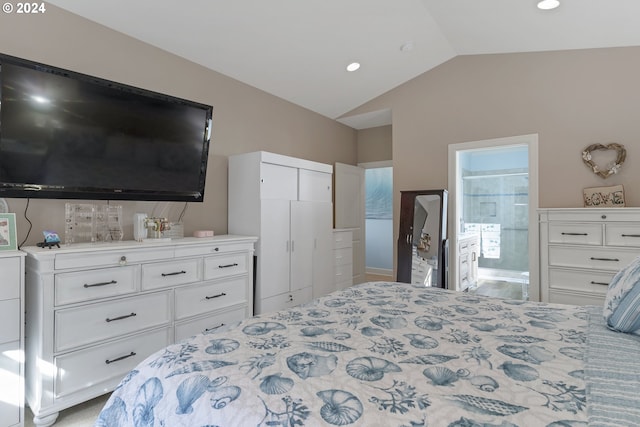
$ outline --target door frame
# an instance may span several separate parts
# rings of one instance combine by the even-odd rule
[[[395,265],[395,245],[396,243],[393,238],[393,224],[392,226],[392,236],[388,246],[391,248],[391,269],[367,269],[366,262],[366,248],[367,244],[366,239],[366,227],[363,236],[363,244],[365,257],[364,262],[364,269],[365,275],[370,274],[380,276],[387,276],[391,278],[390,281],[395,279],[393,266]],[[385,160],[383,161],[363,162],[356,165],[362,169],[393,168],[393,160]],[[362,207],[363,219],[364,224],[366,224],[366,190],[364,191],[365,197],[362,201],[363,203]],[[366,186],[366,176],[363,184]],[[393,211],[392,213],[392,224],[393,222]]]
[[[529,186],[528,209],[529,220],[528,227],[529,277],[529,299],[533,301],[540,301],[539,258],[539,225],[537,212],[539,203],[538,194],[538,134],[522,135],[452,144],[448,145],[448,177],[449,199],[453,202],[450,211],[450,232],[451,240],[450,249],[449,282],[452,287],[458,283],[458,276],[457,261],[459,256],[458,251],[459,220],[461,215],[460,208],[462,201],[462,194],[458,190],[461,185],[459,177],[459,152],[468,150],[526,145],[528,149],[528,166]]]

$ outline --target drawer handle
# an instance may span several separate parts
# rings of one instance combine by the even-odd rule
[[[121,316],[113,318],[106,318],[106,322],[110,322],[124,319],[137,316],[138,315],[134,312],[133,312],[130,314]]]
[[[136,356],[136,353],[134,352],[129,353],[131,354],[126,355],[110,360],[109,359],[105,360],[106,365],[107,364],[110,364],[116,362],[126,359],[130,357]]]
[[[204,332],[207,332],[218,329],[225,325],[226,324],[222,323],[220,325],[209,328],[204,329],[203,333]]]
[[[226,268],[238,266],[238,263],[233,263],[231,264],[223,265],[219,265],[218,268]]]
[[[226,292],[225,294],[224,292],[219,294],[211,296],[205,296],[205,299],[210,300],[208,299],[213,299],[221,297],[226,296]]]
[[[101,282],[93,284],[84,284],[84,288],[96,287],[108,285],[113,284],[117,284],[117,281],[113,280],[112,280],[108,282]]]
[[[640,234],[621,234],[622,237],[640,237]]]
[[[589,234],[587,233],[583,233],[567,232],[563,232],[560,234],[564,235],[573,236],[586,236]]]
[[[162,273],[161,276],[164,277],[178,275],[182,274],[186,274],[186,271],[183,270],[181,271],[169,273]]]
[[[606,258],[590,257],[591,260],[602,261],[607,261],[616,262],[620,261],[619,259],[615,258]]]
[[[591,281],[590,283],[596,285],[601,285],[608,286],[609,284],[610,283],[602,282]]]

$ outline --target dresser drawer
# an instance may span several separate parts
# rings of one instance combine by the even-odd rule
[[[559,224],[549,224],[548,238],[550,243],[572,244],[591,245],[602,245],[603,241],[603,228],[601,224],[577,223],[561,223]]]
[[[233,310],[211,316],[201,317],[175,324],[175,338],[176,342],[183,340],[200,333],[207,334],[211,334],[222,331],[247,317],[245,307],[241,307]]]
[[[352,248],[353,242],[353,234],[351,230],[347,231],[335,231],[334,229],[333,235],[334,239],[333,246],[334,249],[347,248]]]
[[[629,222],[638,220],[638,209],[618,208],[599,209],[597,208],[581,208],[583,209],[557,210],[551,210],[547,211],[548,220],[550,221],[591,222],[621,222],[619,221]]]
[[[606,224],[605,233],[605,244],[609,246],[617,246],[640,247],[640,224],[636,223],[632,224]]]
[[[247,277],[241,277],[223,282],[209,283],[203,285],[193,286],[176,289],[175,293],[176,305],[176,319],[180,320],[188,317],[209,312],[234,305],[251,303],[247,297]]]
[[[626,266],[640,254],[636,251],[596,247],[549,246],[549,264],[553,266],[561,266],[583,268],[591,270],[607,270],[616,272]]]
[[[0,343],[4,343],[14,341],[18,341],[20,338],[20,299],[12,299],[10,300],[4,300],[0,301]]]
[[[10,258],[0,258],[0,271],[2,274],[0,288],[0,300],[9,299],[20,298],[20,278],[21,280],[20,258],[16,257]]]
[[[55,397],[61,397],[99,384],[104,391],[113,389],[127,373],[151,354],[169,344],[171,337],[171,331],[167,327],[106,344],[100,345],[58,356],[54,359],[57,370],[55,389]]]
[[[343,264],[339,265],[334,265],[334,272],[335,278],[334,283],[341,283],[347,281],[353,281],[353,268],[352,264]]]
[[[260,301],[261,306],[257,312],[264,313],[271,312],[291,308],[310,301],[312,298],[312,287],[307,287],[302,289],[277,295],[272,297],[266,298]]]
[[[141,330],[168,324],[171,319],[171,292],[160,292],[122,299],[59,310],[55,311],[55,351],[61,351],[84,345],[101,341]]]
[[[117,266],[148,261],[156,261],[160,259],[168,259],[173,258],[173,248],[160,248],[154,247],[153,250],[132,250],[110,251],[102,251],[86,253],[66,253],[56,254],[54,264],[56,270],[62,269],[81,268],[91,268],[109,266]]]
[[[600,296],[585,294],[573,293],[569,293],[555,290],[551,290],[549,294],[549,302],[552,303],[564,304],[577,305],[593,305],[602,306],[604,303],[605,296]]]
[[[607,272],[591,271],[573,270],[549,268],[549,287],[552,289],[587,292],[604,296],[607,292],[608,286],[616,272]]]
[[[196,245],[180,246],[175,249],[175,257],[191,257],[215,254],[223,254],[233,252],[245,252],[253,250],[253,242],[247,243],[226,243],[222,244],[210,244]]]
[[[237,253],[235,254],[231,254],[204,258],[204,280],[208,280],[230,276],[238,274],[242,274],[247,272],[247,257],[245,253]]]
[[[145,290],[162,288],[186,284],[200,281],[202,276],[201,271],[201,259],[198,258],[194,259],[185,259],[166,262],[142,264],[142,289]]]
[[[56,274],[54,282],[55,296],[55,306],[72,303],[86,301],[132,293],[137,290],[137,279],[139,275],[139,266],[125,266],[123,267],[115,267],[100,269]]]
[[[346,248],[334,249],[334,265],[338,265],[353,264],[353,251],[351,247]]]

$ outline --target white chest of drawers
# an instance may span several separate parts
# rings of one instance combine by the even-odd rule
[[[333,248],[334,270],[334,281],[336,290],[342,290],[353,285],[353,232],[349,229],[333,229]]]
[[[205,239],[189,238],[159,243],[126,242],[103,244],[80,244],[65,246],[59,249],[23,248],[26,254],[26,397],[34,416],[34,425],[52,426],[61,410],[111,391],[130,369],[156,350],[200,332],[208,333],[253,315],[253,254],[255,238],[239,236],[217,236]]]
[[[0,252],[0,427],[16,427],[23,426],[24,419],[23,378],[23,365],[21,356],[24,346],[23,330],[24,320],[23,316],[24,310],[24,253],[13,251],[8,252]]]
[[[544,209],[539,211],[540,229],[540,242],[541,294],[542,301],[549,302],[582,305],[603,305],[608,286],[615,273],[640,255],[640,208],[584,208],[582,209]]]

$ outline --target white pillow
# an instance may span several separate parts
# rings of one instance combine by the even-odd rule
[[[603,312],[604,318],[608,326],[612,329],[622,332],[632,333],[640,335],[640,256],[622,269],[617,273],[609,284],[605,300]]]

